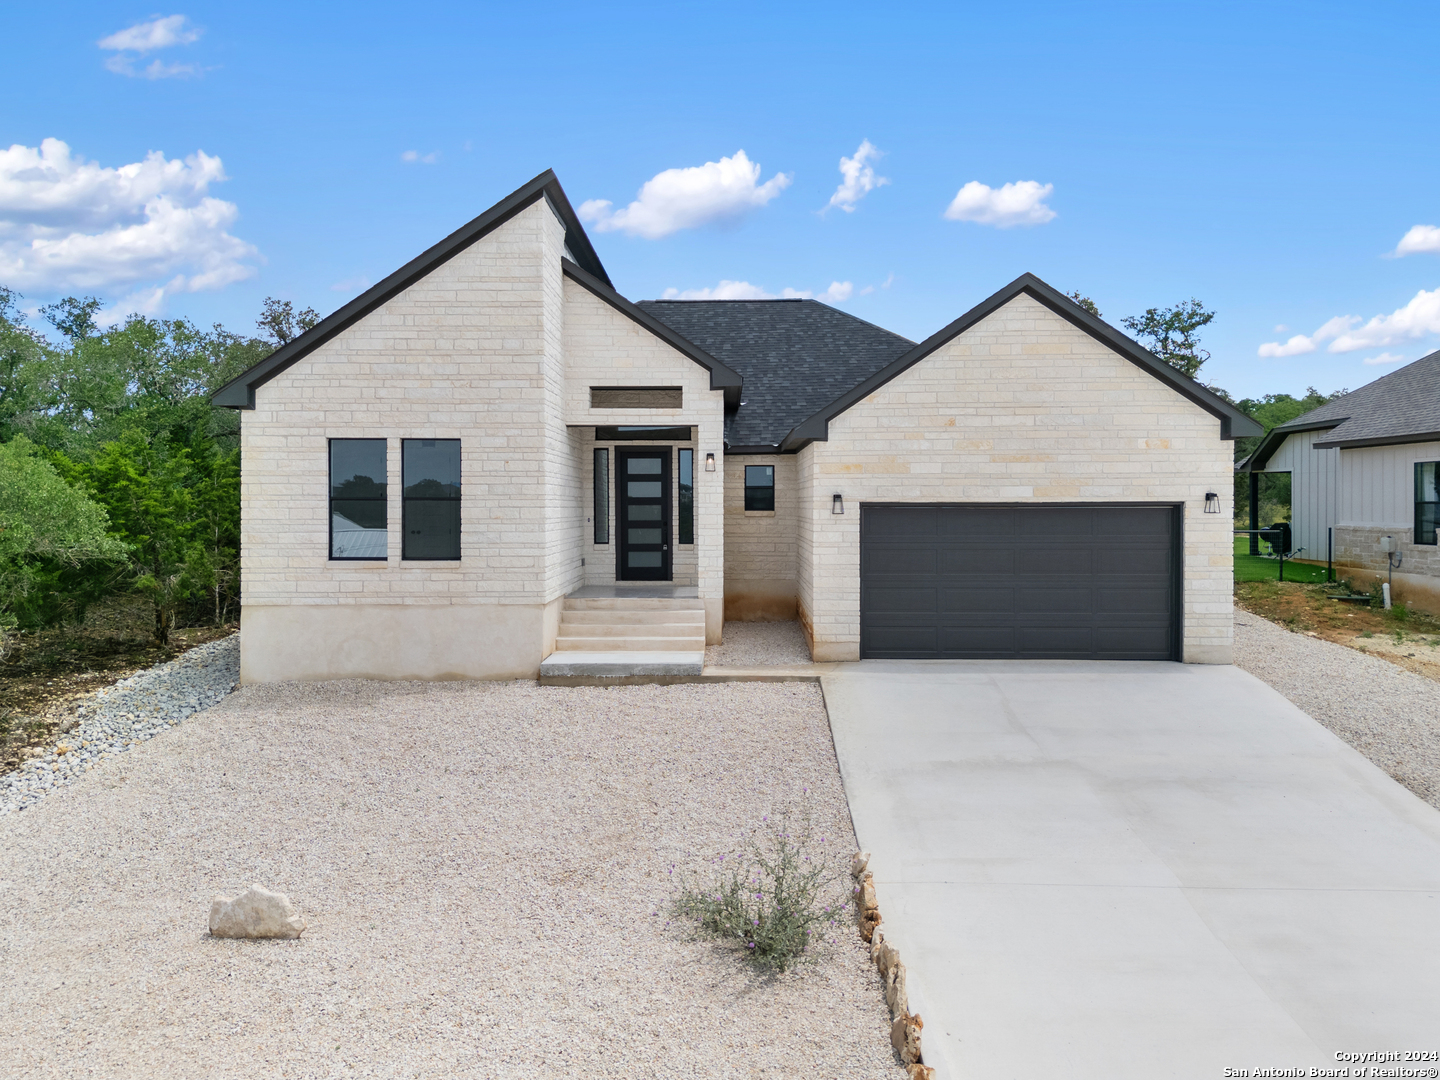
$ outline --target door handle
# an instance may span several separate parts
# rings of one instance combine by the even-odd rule
[[[662,544],[662,550],[668,550],[668,544]]]

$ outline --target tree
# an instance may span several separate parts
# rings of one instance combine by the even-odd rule
[[[58,587],[64,586],[64,572],[90,563],[123,564],[127,553],[126,545],[109,534],[106,510],[67,483],[33,443],[21,435],[0,446],[0,656],[4,651],[6,632],[16,624],[18,615],[44,607]]]
[[[1082,294],[1078,290],[1066,295],[1071,299],[1079,306],[1098,319],[1102,317],[1098,307],[1092,299]]]
[[[1194,378],[1210,356],[1209,352],[1199,347],[1198,331],[1213,320],[1215,313],[1206,309],[1196,298],[1169,308],[1149,308],[1142,316],[1127,316],[1122,324],[1140,339],[1157,356],[1186,375]]]
[[[256,324],[277,348],[286,344],[318,323],[321,317],[314,309],[308,307],[298,312],[294,310],[292,302],[288,300],[280,301],[268,296],[263,303],[263,311]]]
[[[0,286],[0,441],[11,437],[23,419],[53,404],[53,398],[48,392],[48,365],[50,351],[44,338],[26,326],[19,316],[16,304],[21,295]]]

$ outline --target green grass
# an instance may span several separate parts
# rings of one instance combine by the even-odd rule
[[[1235,540],[1234,577],[1236,581],[1250,581],[1277,580],[1279,575],[1279,562],[1275,559],[1249,555],[1249,537],[1237,536]],[[1326,578],[1326,567],[1288,561],[1284,565],[1284,581],[1309,583],[1324,582]]]

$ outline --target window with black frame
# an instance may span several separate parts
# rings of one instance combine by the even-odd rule
[[[683,448],[678,450],[677,476],[678,500],[678,543],[682,545],[694,544],[693,449]]]
[[[329,440],[330,540],[330,558],[338,560],[386,560],[388,552],[386,439],[348,439],[342,438]]]
[[[774,467],[770,465],[746,465],[745,470],[745,479],[744,508],[748,511],[771,511],[775,510]]]
[[[403,531],[402,557],[407,560],[458,560],[461,556],[460,542],[461,468],[460,440],[452,439],[402,439]]]
[[[1437,474],[1440,470],[1440,462],[1416,462],[1415,468],[1414,544],[1437,545],[1437,520],[1440,516],[1440,488],[1437,484]]]
[[[594,448],[594,503],[593,542],[598,545],[609,544],[609,522],[610,518],[609,505],[609,448]]]

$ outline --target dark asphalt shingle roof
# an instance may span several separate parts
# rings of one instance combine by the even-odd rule
[[[1275,429],[1281,431],[1314,429],[1326,421],[1336,421],[1336,426],[1323,437],[1325,443],[1351,443],[1375,440],[1394,440],[1417,435],[1432,435],[1440,431],[1440,350],[1428,355],[1344,396],[1317,408]]]
[[[911,349],[915,343],[815,300],[766,300],[668,301],[640,301],[637,306],[742,376],[742,407],[727,421],[726,442],[732,446],[778,445],[794,427]]]

